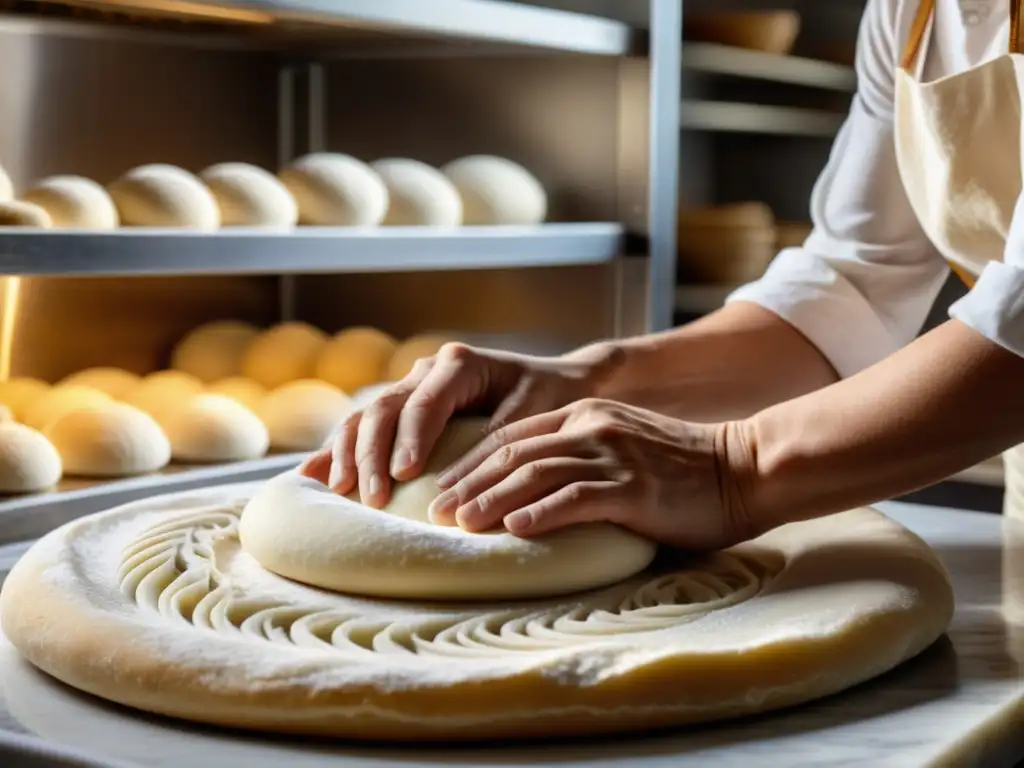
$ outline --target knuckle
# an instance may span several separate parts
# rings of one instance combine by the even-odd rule
[[[408,399],[405,404],[405,408],[418,411],[427,411],[432,410],[436,406],[439,399],[437,394],[433,391],[420,388],[416,390]]]
[[[460,342],[448,342],[441,347],[438,353],[438,357],[446,361],[455,362],[464,362],[468,360],[473,356],[473,352],[472,348],[465,344]]]
[[[503,470],[507,470],[513,468],[516,464],[518,457],[518,452],[510,445],[503,445],[494,453],[494,462],[498,469]]]
[[[415,360],[409,374],[408,374],[406,378],[420,378],[426,375],[432,368],[435,361],[435,357],[424,357]]]
[[[473,500],[473,504],[477,513],[480,514],[484,514],[493,507],[496,500],[493,491],[485,491],[480,494]]]
[[[550,466],[542,462],[534,462],[519,469],[520,476],[525,484],[530,485],[541,484],[549,474]]]

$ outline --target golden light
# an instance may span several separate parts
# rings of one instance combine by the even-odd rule
[[[18,313],[21,290],[21,278],[17,276],[3,276],[0,280],[2,284],[2,306],[0,306],[0,381],[7,381],[11,378],[14,335],[18,317]]]

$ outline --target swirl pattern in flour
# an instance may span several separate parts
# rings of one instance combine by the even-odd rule
[[[607,590],[560,603],[530,604],[445,613],[439,616],[399,615],[388,617],[363,613],[351,601],[332,606],[327,593],[322,605],[302,600],[291,601],[260,595],[233,582],[229,562],[247,556],[239,551],[237,510],[211,508],[184,514],[149,529],[127,547],[119,572],[121,591],[140,606],[161,616],[166,621],[256,641],[328,650],[350,655],[482,657],[549,650],[611,641],[624,634],[651,633],[675,627],[754,597],[773,575],[768,563],[723,553],[702,560],[700,570],[684,570],[634,580],[619,589]]]

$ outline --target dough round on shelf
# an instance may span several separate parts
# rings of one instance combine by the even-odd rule
[[[253,380],[240,376],[235,376],[219,380],[209,385],[205,391],[211,394],[222,395],[228,397],[240,403],[255,412],[267,392],[266,388]]]
[[[107,230],[119,227],[119,216],[115,205],[110,195],[104,187],[93,180],[78,176],[64,175],[50,177],[40,180],[21,196],[22,201],[34,204],[45,210],[50,217],[53,227],[66,228]]]
[[[2,165],[0,168],[0,202],[8,202],[14,198],[14,188],[10,177]]]
[[[531,173],[521,166],[505,158],[485,155],[474,155],[455,160],[442,168],[443,173],[451,180],[459,192],[463,202],[463,224],[468,225],[535,225],[543,223],[547,214],[547,195],[542,185]]]
[[[33,493],[55,487],[62,477],[62,465],[59,453],[50,441],[38,431],[28,426],[5,420],[0,422],[0,494]]]
[[[203,383],[196,377],[186,372],[173,370],[166,370],[152,373],[144,377],[139,385],[130,391],[122,398],[124,402],[146,413],[159,422],[188,399],[203,392]]]
[[[51,388],[27,407],[23,421],[27,425],[44,432],[48,425],[65,414],[76,410],[104,406],[114,402],[107,393],[92,387],[77,385],[59,385]]]
[[[61,381],[59,386],[85,386],[104,392],[114,399],[121,399],[142,382],[142,377],[124,369],[114,367],[100,366],[85,369],[72,374]]]
[[[165,429],[170,442],[172,456],[175,461],[190,463],[207,463],[241,461],[259,458],[265,455],[269,446],[269,435],[266,427],[250,409],[233,399],[222,395],[202,394],[190,398],[168,415],[165,421]]]
[[[318,226],[377,226],[383,221],[388,209],[388,192],[383,180],[369,165],[351,156],[337,153],[314,153],[296,159],[279,173],[279,178],[297,202],[300,224]]]
[[[316,363],[315,376],[347,393],[354,393],[363,387],[378,383],[385,379],[390,359],[398,347],[398,342],[386,333],[370,327],[353,327],[339,332],[323,346]]]
[[[293,321],[279,324],[260,333],[248,347],[243,358],[241,374],[271,390],[292,381],[314,377],[317,358],[330,337],[325,332],[307,323]]]
[[[439,493],[436,476],[474,446],[484,434],[485,420],[453,420],[439,441],[423,474],[414,481],[397,484],[387,507],[382,512],[359,504],[357,491],[348,498],[338,496],[319,483],[290,472],[267,483],[246,506],[239,529],[242,547],[268,570],[312,586],[352,594],[394,599],[463,600],[499,600],[549,597],[602,587],[635,575],[653,562],[657,546],[639,536],[612,524],[577,525],[538,539],[522,539],[502,530],[484,534],[468,533],[458,528],[431,524],[427,516],[428,505]]]
[[[179,341],[172,353],[171,368],[189,373],[206,383],[237,375],[241,371],[243,358],[249,346],[261,331],[253,324],[236,320],[219,320],[206,323],[192,330]]]
[[[399,381],[411,372],[417,360],[436,355],[444,345],[453,341],[453,339],[439,334],[423,334],[408,338],[400,344],[389,361],[386,376],[388,381]]]
[[[300,380],[285,385],[269,393],[260,404],[257,413],[269,431],[271,447],[279,450],[292,451],[312,451],[320,448],[340,420],[352,410],[351,399],[340,390],[324,382],[316,380]]]
[[[388,206],[387,213],[382,223],[388,226],[425,226],[454,227],[462,224],[463,214],[462,198],[457,188],[443,173],[431,166],[416,160],[400,158],[389,158],[376,161],[370,165],[384,182],[388,192]]]
[[[122,225],[132,227],[156,227],[185,228],[206,231],[216,230],[220,224],[220,213],[214,196],[197,176],[181,168],[166,164],[149,164],[132,169],[110,185],[108,190],[117,208]]]
[[[32,203],[17,200],[0,202],[0,227],[21,227],[52,228],[52,221],[50,215],[41,207]]]
[[[28,411],[34,402],[50,391],[51,387],[47,382],[31,377],[16,377],[0,383],[0,402],[9,409],[16,420],[25,421]]]
[[[294,227],[298,220],[298,208],[294,197],[276,176],[260,167],[246,163],[228,162],[212,166],[201,172],[200,177],[210,190],[218,204],[220,214],[221,226],[259,227],[263,228],[286,229]]]
[[[145,412],[126,404],[110,402],[103,405],[67,412],[50,423],[44,433],[60,454],[66,475],[84,477],[128,477],[157,471],[169,464],[171,453],[168,438],[157,422]]]

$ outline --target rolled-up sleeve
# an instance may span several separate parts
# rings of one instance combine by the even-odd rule
[[[828,162],[812,191],[811,212],[813,231],[802,247],[783,249],[760,280],[737,289],[727,300],[755,302],[789,322],[813,343],[843,378],[871,365],[909,343],[916,337],[949,272],[921,229],[900,180],[895,153],[893,128],[894,80],[900,36],[896,0],[869,0],[861,24],[857,56],[858,89],[848,116],[835,141]]]

